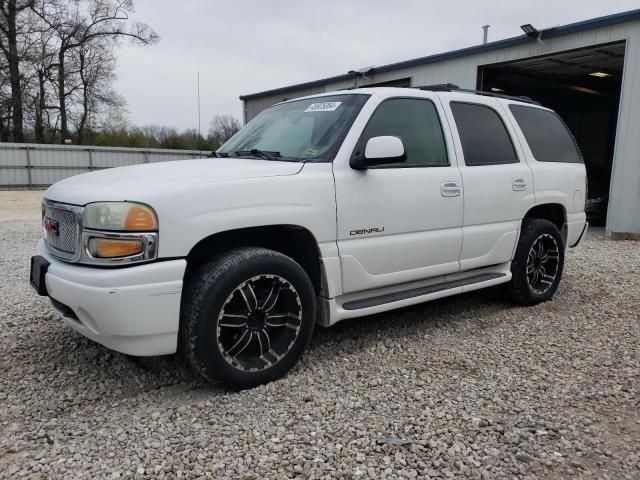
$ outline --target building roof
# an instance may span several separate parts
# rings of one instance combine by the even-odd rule
[[[392,71],[422,65],[430,64],[477,54],[525,44],[534,40],[523,34],[518,36],[465,48],[375,67],[369,72],[373,74]],[[631,21],[640,20],[640,9],[627,11],[541,30],[543,40],[547,39]],[[240,100],[247,100],[321,86],[334,82],[354,79],[359,73],[352,72],[312,81],[240,96]]]

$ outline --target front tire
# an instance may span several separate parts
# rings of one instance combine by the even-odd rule
[[[562,275],[564,263],[564,242],[556,225],[545,219],[524,219],[519,241],[511,267],[512,279],[508,287],[509,297],[518,304],[531,306],[549,300],[554,294],[558,287]]]
[[[182,311],[182,348],[192,366],[208,380],[219,380],[235,388],[249,388],[281,378],[296,364],[310,340],[315,324],[315,293],[309,277],[299,264],[283,254],[263,248],[239,248],[230,251],[206,264],[197,273],[186,288]]]

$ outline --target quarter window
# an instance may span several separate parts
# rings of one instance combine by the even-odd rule
[[[362,154],[368,140],[373,137],[382,136],[396,136],[402,139],[407,157],[404,163],[388,165],[394,167],[449,166],[444,136],[438,114],[434,105],[430,100],[421,99],[397,98],[383,101],[375,111],[364,130],[355,155]]]
[[[513,144],[503,121],[495,110],[483,105],[458,102],[451,102],[451,108],[461,141],[465,164],[469,166],[477,166],[515,163],[519,162]]]
[[[524,135],[535,159],[544,162],[555,162],[582,163],[582,158],[575,141],[567,127],[556,113],[538,108],[526,107],[512,104],[509,107]]]

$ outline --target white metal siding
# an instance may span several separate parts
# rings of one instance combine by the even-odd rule
[[[627,41],[624,66],[622,91],[616,136],[610,191],[609,208],[607,218],[607,230],[611,232],[631,233],[640,234],[640,95],[638,91],[640,87],[640,21],[632,24],[626,24],[625,32]]]

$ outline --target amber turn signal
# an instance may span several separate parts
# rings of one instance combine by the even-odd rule
[[[133,205],[128,210],[124,224],[124,230],[140,231],[143,230],[153,230],[157,229],[157,225],[156,218],[152,210],[148,207],[141,205]]]
[[[121,239],[99,238],[91,238],[89,242],[89,251],[94,258],[108,258],[125,257],[138,254],[143,252],[143,241],[138,239]]]

